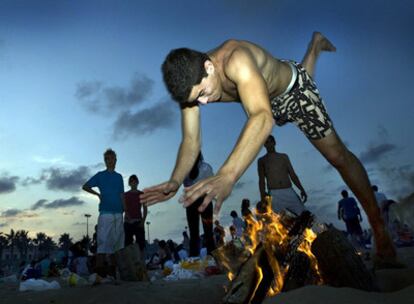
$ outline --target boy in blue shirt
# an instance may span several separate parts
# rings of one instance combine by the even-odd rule
[[[104,276],[108,273],[115,277],[115,260],[114,253],[123,248],[124,242],[123,213],[123,206],[121,196],[124,192],[124,188],[122,175],[116,172],[115,169],[117,159],[115,151],[108,149],[104,154],[104,158],[106,170],[98,172],[84,184],[83,189],[99,198],[99,213],[97,231],[97,247],[96,270],[98,274]],[[110,267],[108,272],[104,267],[107,254],[110,258]],[[92,189],[93,187],[98,187],[99,193]]]

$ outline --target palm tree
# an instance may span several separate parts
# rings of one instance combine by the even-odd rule
[[[47,237],[45,233],[41,232],[40,232],[38,233],[37,233],[35,238],[33,240],[34,245],[36,245],[36,252],[35,257],[38,258],[39,253],[42,254],[43,244]]]
[[[46,254],[48,254],[49,255],[51,251],[52,251],[57,247],[56,244],[51,237],[47,236],[42,245],[43,245],[42,248]]]
[[[20,260],[26,261],[27,255],[29,244],[31,240],[28,236],[28,231],[24,230],[20,230],[16,232],[16,246],[19,251],[20,255]]]
[[[6,247],[7,249],[8,242],[7,238],[1,231],[0,233],[0,268],[2,267],[2,263],[3,251]]]
[[[91,240],[89,236],[85,235],[84,235],[80,241],[81,245],[84,250],[88,250],[90,247]]]
[[[72,245],[73,244],[72,239],[68,233],[64,233],[59,237],[58,244],[63,251],[64,249],[65,256],[68,256],[68,251],[69,249]]]
[[[6,235],[7,242],[10,249],[10,260],[13,261],[14,261],[14,248],[16,244],[16,234],[14,230],[12,228],[10,232],[10,233]]]

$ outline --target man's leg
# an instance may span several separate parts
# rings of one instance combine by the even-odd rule
[[[319,32],[314,32],[311,40],[309,43],[308,48],[303,59],[301,63],[302,65],[311,76],[314,77],[314,73],[316,62],[318,58],[321,51],[327,51],[332,52],[336,51],[335,46],[325,37]]]
[[[106,268],[105,265],[106,258],[106,254],[98,253],[96,256],[96,262],[95,271],[98,275],[102,277],[106,277],[107,273],[108,273]]]
[[[192,257],[199,256],[200,252],[200,247],[199,224],[199,218],[200,218],[198,210],[197,210],[199,206],[200,206],[202,202],[204,197],[196,201],[191,205],[186,208],[186,212],[187,220],[188,225],[190,234],[190,249],[189,256]]]
[[[130,223],[126,222],[124,224],[124,229],[125,239],[124,246],[126,247],[131,244],[133,243],[133,236],[132,225]]]
[[[201,214],[203,228],[205,240],[206,240],[207,253],[210,254],[216,248],[213,236],[213,205],[211,202],[207,207]]]
[[[367,174],[363,166],[357,157],[346,148],[334,130],[327,137],[317,140],[311,140],[312,143],[331,164],[335,167],[346,183],[356,196],[367,214],[369,222],[373,230],[374,237],[376,241],[376,249],[378,258],[395,258],[396,254],[395,249],[387,232],[373,193]]]

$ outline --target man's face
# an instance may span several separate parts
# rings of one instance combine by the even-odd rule
[[[107,169],[115,169],[116,161],[116,157],[113,155],[109,154],[104,156],[105,166],[106,164]]]
[[[214,66],[210,61],[206,61],[205,68],[206,68],[207,76],[203,78],[200,84],[194,85],[191,90],[189,98],[189,102],[193,102],[196,101],[201,104],[206,104],[210,102],[220,101],[222,93],[221,83],[219,78],[216,73]]]
[[[138,181],[135,179],[130,179],[129,181],[129,185],[130,187],[134,187],[138,186]]]

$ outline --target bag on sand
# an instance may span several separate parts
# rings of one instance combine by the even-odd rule
[[[49,282],[41,279],[29,279],[25,281],[20,282],[19,291],[40,291],[52,289],[60,289],[60,284],[56,281]]]
[[[115,253],[116,262],[119,269],[120,275],[121,280],[130,281],[148,281],[148,278],[146,268],[144,261],[143,253],[136,242],[120,250]]]

